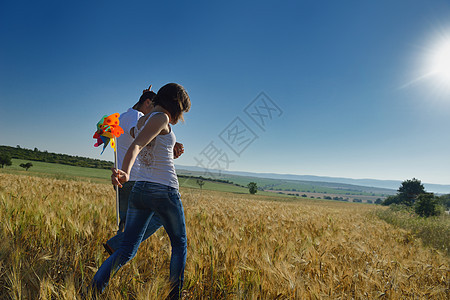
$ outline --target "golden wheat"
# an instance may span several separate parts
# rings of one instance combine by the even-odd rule
[[[406,231],[396,229],[375,217],[372,213],[374,206],[348,203],[306,200],[287,202],[274,197],[182,189],[188,234],[188,251],[183,298],[191,299],[450,299],[449,260],[437,251],[425,248]],[[0,175],[0,299],[77,299],[80,292],[89,283],[99,266],[107,257],[101,244],[115,232],[114,190],[109,185],[4,174]],[[136,257],[113,278],[105,293],[105,299],[161,299],[166,296],[170,254],[170,245],[164,230],[159,230],[156,234],[142,244]]]

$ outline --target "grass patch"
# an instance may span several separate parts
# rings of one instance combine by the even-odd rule
[[[376,211],[377,216],[388,223],[400,228],[410,231],[415,237],[420,238],[425,246],[429,246],[443,252],[448,256],[450,256],[450,216],[446,214],[436,217],[423,218],[416,215],[413,211],[395,206],[388,209],[380,209]]]
[[[216,182],[205,179],[202,189],[206,190],[215,191],[227,192],[245,194],[249,194],[249,190],[247,187],[237,186],[235,184]],[[180,177],[179,180],[180,187],[200,189],[200,187],[197,183],[197,178],[192,178]],[[273,192],[258,191],[257,194],[267,196],[274,196]],[[281,194],[277,196],[283,197],[296,198],[288,195]]]
[[[111,171],[104,169],[90,168],[51,163],[18,159],[12,159],[12,165],[2,169],[0,169],[0,173],[4,173],[20,175],[25,175],[37,177],[42,177],[67,180],[86,181],[86,178],[89,182],[104,183],[109,183]],[[34,165],[27,171],[19,165],[19,164],[31,162]]]

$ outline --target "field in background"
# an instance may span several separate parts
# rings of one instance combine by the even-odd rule
[[[240,194],[182,188],[181,193],[185,209],[188,234],[188,251],[184,295],[186,299],[371,299],[448,299],[450,295],[449,286],[449,259],[438,251],[426,248],[407,231],[397,229],[376,217],[377,206],[329,201],[298,200],[289,202],[287,197]],[[0,173],[0,299],[75,299],[81,289],[89,283],[98,267],[107,257],[101,245],[115,230],[114,192],[111,186],[104,184],[44,178]],[[136,257],[113,278],[103,299],[162,299],[166,293],[170,253],[168,236],[160,230],[142,245]]]
[[[289,194],[299,196],[305,194],[309,197],[319,197],[323,198],[328,196],[345,198],[350,202],[354,199],[359,199],[366,203],[368,199],[373,202],[378,199],[384,199],[386,196],[396,194],[395,190],[389,189],[355,185],[349,184],[330,182],[308,181],[266,178],[247,176],[235,175],[227,173],[222,174],[211,172],[209,175],[216,179],[228,180],[234,183],[246,186],[250,182],[256,182],[259,189],[269,192],[283,194]],[[178,174],[190,176],[205,176],[205,172],[181,169],[177,169]]]
[[[12,166],[9,166],[0,170],[0,174],[4,173],[20,175],[25,175],[41,177],[48,177],[58,179],[62,179],[83,181],[87,180],[90,182],[109,184],[110,180],[111,171],[104,169],[89,168],[51,163],[18,159],[12,159]],[[248,188],[239,186],[232,184],[204,180],[204,184],[202,189],[208,190],[239,193],[247,194],[249,193]],[[198,189],[200,188],[196,181],[196,178],[180,178],[179,182],[181,187],[185,187]],[[19,164],[30,162],[34,165],[27,171],[19,165]],[[272,195],[272,192],[258,191],[259,194],[264,195]],[[251,181],[241,181],[242,185],[246,185]],[[286,194],[285,197],[289,197]]]

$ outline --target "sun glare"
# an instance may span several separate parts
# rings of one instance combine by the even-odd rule
[[[425,49],[422,70],[422,76],[418,77],[413,83],[421,81],[427,82],[428,88],[431,94],[441,99],[449,99],[450,93],[450,32],[446,31],[441,30],[434,38]]]
[[[433,49],[430,54],[430,72],[433,78],[442,84],[450,85],[450,39],[448,40],[444,40]]]
[[[417,69],[416,77],[399,88],[408,88],[420,84],[428,85],[428,87],[424,86],[426,93],[430,95],[431,99],[450,99],[450,34],[449,27],[444,27],[440,27],[440,30],[436,30],[435,35],[428,40],[424,45],[420,47],[422,50],[420,57],[417,61],[421,66]]]

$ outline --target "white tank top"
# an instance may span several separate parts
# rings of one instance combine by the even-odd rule
[[[135,175],[136,181],[141,181],[154,182],[179,189],[179,186],[174,164],[173,149],[176,141],[176,137],[169,125],[170,133],[156,136],[151,142],[142,149],[137,157],[136,162],[138,166],[135,171]],[[152,117],[154,115],[161,112],[155,112],[150,115],[143,127],[136,130],[136,136],[140,133],[147,123]]]

